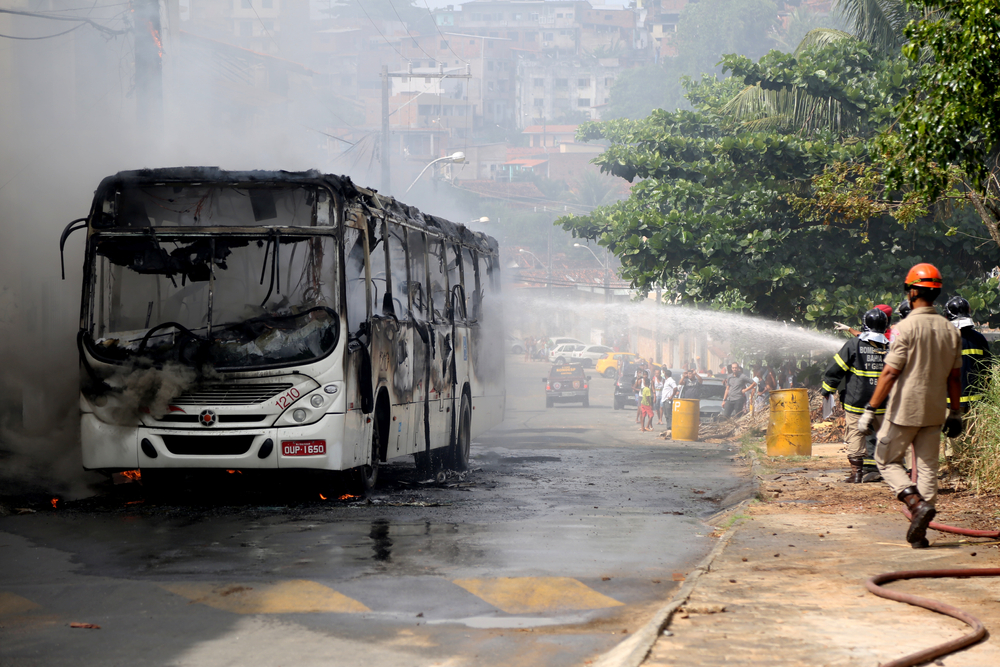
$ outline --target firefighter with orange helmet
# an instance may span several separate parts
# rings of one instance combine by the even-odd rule
[[[937,477],[941,430],[949,437],[958,437],[963,427],[960,407],[962,354],[961,338],[958,331],[932,305],[941,292],[942,278],[937,268],[926,262],[911,267],[903,286],[912,309],[907,317],[898,323],[877,386],[856,428],[862,432],[870,431],[880,409],[887,398],[886,412],[878,433],[875,457],[881,473],[899,500],[907,506],[911,518],[906,540],[915,548],[927,547],[926,530],[936,513]],[[914,446],[917,481],[914,485],[902,462],[911,442]]]

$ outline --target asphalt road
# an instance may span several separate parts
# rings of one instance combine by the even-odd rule
[[[703,519],[745,497],[747,486],[729,446],[666,441],[638,430],[633,411],[613,411],[610,380],[593,376],[590,408],[568,403],[546,410],[541,379],[548,367],[509,359],[506,422],[472,443],[473,469],[463,480],[453,475],[443,484],[421,484],[411,460],[400,460],[383,467],[373,503],[305,497],[298,486],[222,472],[209,493],[155,501],[144,498],[139,484],[106,485],[95,497],[51,505],[37,496],[3,497],[0,515],[0,666],[63,665],[277,665],[309,667],[316,665],[578,665],[615,645],[642,624],[676,589],[679,580],[714,544]],[[101,628],[71,628],[71,622],[97,625]]]

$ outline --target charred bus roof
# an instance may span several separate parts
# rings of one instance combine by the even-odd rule
[[[333,194],[341,211],[356,205],[367,209],[372,219],[386,216],[393,222],[437,236],[446,236],[491,255],[498,255],[498,243],[494,238],[443,218],[423,213],[416,208],[367,188],[356,185],[348,176],[321,173],[315,170],[297,172],[256,170],[244,171],[229,171],[214,167],[176,167],[123,171],[103,179],[95,192],[94,202],[88,220],[92,227],[103,228],[116,225],[98,224],[104,214],[103,203],[123,189],[162,186],[215,186],[249,188],[313,187],[322,188]]]

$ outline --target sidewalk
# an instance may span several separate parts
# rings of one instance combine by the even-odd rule
[[[852,485],[840,483],[847,470],[839,445],[815,445],[811,459],[761,461],[761,502],[750,505],[746,515],[735,518],[742,523],[661,634],[643,664],[649,667],[684,665],[875,665],[968,633],[968,627],[955,619],[872,595],[863,587],[867,577],[884,572],[915,569],[1000,567],[998,543],[929,531],[932,548],[914,551],[904,540],[907,523],[885,484]],[[1000,578],[900,581],[887,586],[953,604],[979,618],[993,635],[975,646],[937,661],[949,667],[982,667],[1000,665]],[[974,498],[945,484],[938,505],[941,523],[981,528],[1000,523],[996,498]]]

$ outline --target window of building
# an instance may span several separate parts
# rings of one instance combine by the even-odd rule
[[[470,39],[469,42],[470,45],[474,45],[476,42],[476,40],[474,39]]]
[[[534,98],[534,107],[539,108],[545,107],[544,106],[544,98]]]
[[[578,107],[589,107],[591,106],[589,98],[578,98],[578,102],[577,103]]]
[[[562,13],[557,13],[556,16],[556,18],[560,18],[560,19],[564,17],[564,14]]]
[[[548,41],[550,42],[554,40],[554,33],[544,33],[543,35],[543,39],[544,41]]]
[[[513,16],[515,21],[519,21],[522,20],[522,13],[514,13]]]
[[[519,39],[519,33],[517,32],[516,32],[511,31],[507,32],[507,38],[513,41],[518,41]]]
[[[432,105],[422,104],[418,104],[418,115],[430,115],[432,112]]]
[[[542,78],[534,78],[533,81],[533,85],[536,87],[544,87],[544,79]]]
[[[605,77],[604,83],[605,87],[610,87],[613,83],[614,80],[613,77]]]
[[[539,14],[537,13],[531,13],[530,16],[530,20],[534,21],[538,21],[539,19]]]
[[[487,85],[487,90],[491,92],[494,90],[494,82],[490,81],[489,81]]]
[[[590,79],[588,78],[581,78],[579,79],[578,80],[578,87],[589,87],[590,85]]]
[[[472,20],[475,21],[479,21],[483,18],[481,14],[473,13],[472,16]]]
[[[250,20],[239,21],[239,35],[242,37],[253,37],[253,24]]]
[[[555,88],[560,89],[564,89],[568,87],[568,79],[555,79]]]
[[[536,40],[537,34],[538,33],[532,32],[525,32],[524,35],[524,41],[529,42],[533,42]]]
[[[505,80],[501,80],[498,84],[498,88],[500,92],[506,92],[507,88],[507,81]]]
[[[492,61],[487,61],[487,70],[489,71],[493,71],[494,69],[494,62]]]

